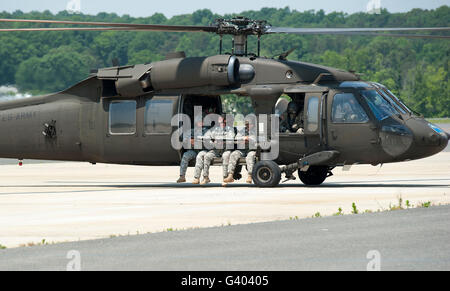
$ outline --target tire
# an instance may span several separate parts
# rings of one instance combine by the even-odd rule
[[[326,179],[328,177],[329,169],[327,166],[312,166],[308,169],[309,170],[305,172],[298,170],[298,174],[300,179],[305,185],[310,186],[317,186],[322,184]]]
[[[274,187],[278,186],[281,180],[281,171],[279,167],[275,162],[271,161],[259,161],[255,166],[252,175],[254,183],[256,186],[264,188],[270,187]]]

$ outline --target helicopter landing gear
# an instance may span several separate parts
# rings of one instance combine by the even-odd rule
[[[279,165],[272,161],[261,161],[256,164],[252,174],[253,180],[256,186],[264,188],[271,187],[277,187],[281,180],[281,171]]]
[[[299,168],[298,173],[300,179],[305,185],[310,186],[314,186],[321,185],[328,177],[332,176],[332,174],[329,167],[327,166],[312,166],[306,171],[301,171]]]
[[[327,177],[332,176],[331,169],[333,169],[328,166],[320,166],[328,163],[333,161],[340,153],[336,151],[324,151],[322,152],[314,153],[299,160],[295,163],[289,165],[281,166],[280,171],[286,175],[286,182],[290,180],[295,180],[295,177],[293,177],[293,173],[298,170],[299,177],[302,182],[306,185],[311,186],[315,185],[319,185],[323,183]]]

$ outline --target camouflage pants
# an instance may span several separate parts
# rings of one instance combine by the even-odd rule
[[[246,160],[247,170],[250,176],[252,174],[254,166],[256,162],[256,151],[250,151],[247,153]]]
[[[218,156],[216,152],[213,150],[207,153],[204,158],[204,162],[203,173],[204,177],[209,177],[209,170],[212,163],[214,159],[214,158]]]
[[[228,175],[229,171],[229,166],[230,158],[232,154],[232,151],[225,151],[222,155],[222,160],[223,176],[225,179]]]
[[[209,174],[209,169],[212,162],[215,157],[217,156],[214,150],[210,150],[212,151],[202,151],[198,153],[196,160],[195,170],[194,177],[195,179],[199,179],[201,176],[202,170],[203,172],[203,176],[208,178]]]
[[[242,158],[244,155],[243,151],[237,150],[231,154],[230,160],[229,158],[229,163],[228,168],[229,174],[234,174],[235,170],[240,158]]]
[[[234,174],[234,172],[238,163],[240,158],[244,157],[244,152],[239,150],[235,150],[231,155],[229,163],[228,170],[230,174]],[[256,159],[256,151],[251,151],[247,153],[246,160],[247,170],[249,174],[252,174]]]
[[[195,159],[197,155],[197,152],[193,150],[188,150],[183,154],[180,165],[180,176],[185,176],[187,171],[187,169],[191,160]]]

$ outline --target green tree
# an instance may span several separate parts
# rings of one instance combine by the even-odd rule
[[[21,63],[16,74],[16,83],[21,90],[39,92],[49,92],[62,90],[85,78],[94,62],[94,58],[86,53],[79,53],[75,51],[70,47],[62,47],[52,50],[41,58],[37,57],[33,57]]]
[[[185,51],[188,56],[205,56],[218,54],[219,37],[213,34],[199,33],[136,32],[122,31],[68,31],[64,32],[32,32],[0,33],[0,85],[18,84],[22,90],[46,93],[64,88],[88,76],[89,69],[111,66],[111,61],[117,57],[121,65],[152,62],[164,59],[166,53],[174,51]],[[448,40],[408,39],[385,37],[326,35],[267,35],[262,38],[262,56],[274,57],[295,47],[288,59],[315,63],[355,71],[361,74],[362,79],[376,81],[384,84],[416,110],[429,117],[449,116],[449,80],[450,48]],[[265,19],[274,26],[293,27],[393,27],[448,26],[450,15],[450,6],[443,6],[433,10],[414,9],[405,13],[390,13],[384,8],[379,16],[363,13],[350,14],[335,12],[326,14],[323,10],[299,12],[288,8],[266,8],[256,11],[245,11],[238,14],[217,15],[206,9],[196,11],[191,14],[178,15],[169,19],[158,12],[148,17],[134,18],[127,15],[119,16],[114,13],[100,13],[96,15],[70,14],[64,11],[53,15],[50,11],[25,13],[18,11],[12,13],[0,12],[0,18],[26,18],[83,21],[99,21],[124,23],[190,25],[208,25],[218,18],[228,18],[241,15],[255,19]],[[51,24],[1,23],[0,27],[56,27]],[[224,52],[231,52],[231,37],[227,35],[224,39]],[[256,52],[256,37],[249,37],[249,51]],[[229,100],[237,103],[231,107],[245,106],[244,101],[238,98]]]

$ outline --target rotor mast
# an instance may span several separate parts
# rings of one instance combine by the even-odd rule
[[[254,35],[258,37],[258,50],[257,55],[260,56],[260,43],[261,35],[265,34],[265,33],[270,26],[266,21],[250,20],[252,19],[241,17],[237,17],[232,19],[216,19],[217,32],[216,33],[220,35],[220,53],[222,53],[222,46],[223,44],[222,39],[223,35],[232,35],[232,55],[244,56],[248,55],[248,35]]]

